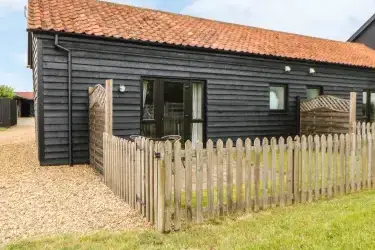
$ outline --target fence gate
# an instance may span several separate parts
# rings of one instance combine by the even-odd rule
[[[107,80],[106,82],[105,89],[101,84],[89,89],[89,114],[90,150],[90,165],[96,169],[103,174],[103,132],[108,132],[106,133],[112,134],[112,80]]]

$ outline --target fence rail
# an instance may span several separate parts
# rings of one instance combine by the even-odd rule
[[[240,213],[263,210],[272,207],[304,203],[375,187],[375,169],[373,157],[375,150],[374,124],[357,124],[357,134],[310,136],[264,139],[228,141],[219,140],[215,143],[209,139],[205,145],[200,142],[193,146],[189,140],[183,145],[179,142],[156,142],[140,137],[133,142],[104,133],[104,173],[105,183],[119,196],[144,216],[160,231],[165,232],[180,229],[182,225],[202,222],[206,219]]]

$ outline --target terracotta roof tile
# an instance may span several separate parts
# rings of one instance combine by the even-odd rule
[[[110,37],[158,43],[166,43],[171,45],[186,46],[211,49],[287,58],[348,65],[375,68],[375,51],[361,44],[335,41],[251,27],[176,14],[94,0],[29,0],[28,7],[28,30],[35,30],[54,31]]]
[[[15,92],[17,96],[25,99],[33,100],[34,98],[34,93],[32,92]]]

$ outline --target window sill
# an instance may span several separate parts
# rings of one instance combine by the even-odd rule
[[[288,113],[287,110],[283,109],[285,110],[269,110],[269,115],[282,114],[287,114]]]

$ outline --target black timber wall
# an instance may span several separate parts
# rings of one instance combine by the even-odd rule
[[[106,79],[114,79],[114,134],[122,137],[140,133],[140,80],[142,76],[155,76],[177,78],[193,78],[207,81],[207,100],[206,123],[207,137],[215,140],[219,138],[225,139],[242,137],[294,135],[296,130],[296,97],[305,98],[307,85],[323,86],[324,93],[348,99],[350,90],[358,92],[358,106],[362,103],[362,90],[368,88],[373,82],[375,75],[372,70],[328,64],[319,64],[242,55],[145,45],[138,45],[116,40],[108,40],[83,37],[69,37],[60,35],[60,44],[72,50],[73,116],[73,153],[74,163],[88,163],[88,87],[104,83]],[[54,48],[53,35],[38,34],[40,60],[38,69],[39,113],[39,133],[45,132],[39,136],[42,155],[41,164],[66,164],[68,160],[68,125],[67,58],[66,54]],[[269,84],[286,84],[288,88],[288,106],[286,112],[274,113],[269,111]],[[117,92],[118,84],[124,84],[128,90],[124,93]],[[290,73],[285,73],[283,68],[287,65],[293,69]],[[317,73],[309,76],[309,67],[314,67]],[[358,117],[360,117],[361,108],[358,108]]]
[[[39,99],[43,100],[43,85],[42,81],[41,76],[43,72],[42,67],[42,49],[43,45],[41,39],[37,39],[37,37],[32,35],[32,65],[33,88],[34,96],[34,106],[35,124],[36,142],[38,154],[38,159],[42,162],[44,158],[44,137],[43,133],[44,129],[43,122],[44,121],[43,116],[43,101],[39,101]],[[41,89],[41,91],[38,90]]]

